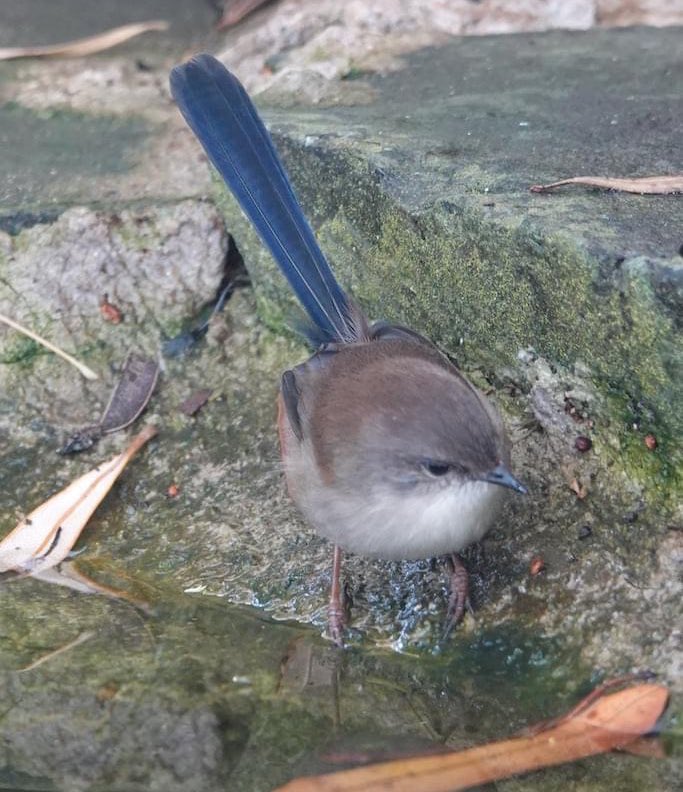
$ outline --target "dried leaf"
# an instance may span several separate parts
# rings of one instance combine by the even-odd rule
[[[592,177],[575,177],[542,185],[535,185],[529,188],[531,192],[539,193],[548,191],[554,188],[571,184],[576,184],[639,194],[668,194],[683,193],[683,174],[667,176],[653,176],[631,179]]]
[[[90,580],[81,580],[77,575],[71,576],[72,563],[66,561],[51,569],[46,569],[32,576],[44,582],[57,585],[63,586],[84,594],[103,593],[98,590],[97,585],[92,585]]]
[[[536,576],[545,570],[545,562],[542,556],[534,556],[530,562],[529,571],[532,576]]]
[[[663,744],[660,737],[655,735],[643,737],[622,748],[624,752],[637,756],[654,759],[665,759],[667,755]]]
[[[0,314],[0,321],[20,332],[64,359],[78,369],[83,376],[90,380],[98,380],[98,375],[89,368],[70,355],[35,333],[6,316]]]
[[[103,584],[86,575],[76,568],[74,562],[65,561],[55,567],[46,569],[31,576],[45,582],[62,586],[86,594],[98,594],[118,600],[125,600],[145,612],[149,612],[150,608],[149,603],[134,596],[128,591]]]
[[[578,478],[573,478],[569,485],[570,489],[574,492],[578,499],[582,500],[586,498],[587,494],[587,488],[579,482]]]
[[[103,433],[108,434],[125,428],[135,421],[147,405],[157,383],[159,372],[159,365],[157,360],[130,353],[125,361],[119,381],[104,412],[100,423]]]
[[[576,707],[564,718],[536,733],[457,752],[394,761],[323,775],[297,779],[279,788],[280,792],[412,792],[454,792],[544,767],[556,765],[627,746],[653,729],[668,701],[668,691],[663,686],[652,684],[639,684],[608,695],[586,697],[586,706]]]
[[[156,385],[159,373],[159,365],[157,360],[130,353],[124,363],[119,380],[100,421],[96,424],[81,428],[71,435],[57,452],[63,455],[83,451],[90,447],[103,435],[124,429],[135,421],[147,406]]]
[[[130,24],[111,29],[102,33],[79,39],[51,45],[7,48],[0,48],[0,61],[20,58],[35,57],[80,57],[94,54],[109,49],[143,33],[150,31],[163,31],[168,29],[169,23],[162,20],[155,20],[138,23]]]
[[[123,319],[123,315],[120,309],[114,304],[109,301],[107,292],[102,297],[99,304],[100,312],[104,320],[113,324],[117,324],[121,323]]]
[[[207,403],[212,393],[212,389],[200,389],[196,391],[179,405],[179,410],[188,416],[193,416]]]
[[[92,514],[108,492],[129,461],[146,442],[157,434],[157,427],[147,425],[132,441],[125,451],[85,474],[45,502],[19,523],[0,543],[0,572],[12,570],[32,575],[39,574],[57,565],[66,558]]]

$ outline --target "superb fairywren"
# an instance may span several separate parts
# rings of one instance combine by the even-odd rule
[[[462,616],[467,596],[467,575],[456,552],[483,537],[498,515],[505,488],[522,493],[527,490],[509,471],[509,444],[500,417],[492,405],[429,340],[409,328],[384,322],[371,323],[337,282],[305,218],[268,133],[240,82],[210,55],[200,55],[172,70],[171,90],[181,112],[274,257],[312,321],[311,337],[318,347],[310,359],[283,373],[278,403],[281,452],[289,493],[312,528],[335,544],[330,617],[332,639],[341,644],[343,621],[339,581],[341,549],[377,558],[412,560],[450,553],[454,566],[449,618],[451,627]]]

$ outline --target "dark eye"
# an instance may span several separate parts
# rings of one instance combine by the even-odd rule
[[[423,467],[426,472],[432,476],[437,477],[441,477],[447,474],[451,470],[451,466],[447,463],[433,462],[427,461],[423,463]]]

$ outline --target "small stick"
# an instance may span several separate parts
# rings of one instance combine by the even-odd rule
[[[76,367],[83,376],[90,380],[98,380],[98,375],[85,365],[81,363],[73,357],[37,334],[6,316],[0,314],[0,322],[4,323],[34,340]]]
[[[343,649],[344,610],[342,603],[342,596],[340,580],[342,557],[342,549],[335,543],[333,556],[332,579],[328,611],[329,631],[334,644]]]
[[[32,670],[46,662],[63,653],[92,638],[96,634],[92,631],[85,631],[80,634],[74,639],[66,644],[40,657],[36,660],[23,668],[17,670],[18,674]]]
[[[21,47],[0,48],[0,60],[6,60],[30,57],[83,57],[97,53],[116,46],[132,38],[148,31],[163,31],[168,29],[169,23],[161,19],[145,22],[128,24],[108,30],[102,33],[75,40],[50,45]]]

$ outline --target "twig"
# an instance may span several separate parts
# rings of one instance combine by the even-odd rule
[[[29,337],[76,367],[83,376],[90,380],[98,380],[98,375],[88,367],[77,360],[72,356],[65,352],[37,334],[4,315],[0,314],[0,321]]]
[[[167,30],[169,26],[168,22],[161,20],[151,21],[124,25],[93,36],[51,45],[22,47],[0,48],[0,61],[20,58],[35,57],[83,57],[104,51],[148,31],[162,31]]]
[[[64,645],[42,656],[27,666],[17,670],[17,673],[23,673],[32,670],[46,662],[63,653],[94,637],[95,632],[91,631],[85,631],[71,641]]]

